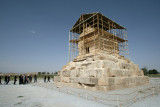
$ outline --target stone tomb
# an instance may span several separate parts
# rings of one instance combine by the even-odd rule
[[[90,57],[88,57],[82,61],[75,62],[71,62],[64,66],[60,72],[59,71],[59,76],[55,76],[54,79],[55,83],[59,83],[60,84],[82,88],[93,90],[98,90],[107,91],[111,90],[127,88],[136,86],[148,84],[149,82],[149,80],[147,76],[144,76],[143,71],[139,69],[138,65],[137,65],[132,62],[128,60],[123,57],[118,57],[110,55],[102,54],[98,55],[97,55]]]
[[[125,88],[131,87],[148,84],[149,82],[148,77],[144,76],[143,71],[139,69],[138,65],[137,65],[130,61],[127,57],[129,55],[128,48],[128,42],[126,32],[126,28],[120,25],[106,17],[100,13],[92,13],[88,14],[82,14],[70,31],[69,40],[69,58],[71,58],[67,65],[63,66],[62,70],[58,73],[59,75],[54,77],[55,84],[67,85],[82,88],[93,90],[101,90],[106,91]]]

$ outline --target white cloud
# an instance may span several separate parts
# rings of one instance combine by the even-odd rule
[[[33,30],[29,31],[33,34],[36,34],[36,31]]]

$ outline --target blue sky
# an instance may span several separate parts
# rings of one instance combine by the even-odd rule
[[[129,45],[130,58],[134,63],[139,64],[140,68],[145,66],[149,69],[156,69],[160,71],[160,34],[159,30],[160,22],[160,0],[56,0],[58,1],[52,0],[0,0],[0,72],[16,72],[20,73],[27,72],[41,72],[45,71],[50,72],[54,72],[61,69],[62,66],[68,62],[68,37],[69,31],[81,14],[96,12],[99,12],[103,14],[123,26],[127,28],[128,35]]]

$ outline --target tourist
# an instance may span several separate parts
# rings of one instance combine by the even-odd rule
[[[50,82],[50,76],[48,74],[48,82]]]
[[[46,82],[46,76],[44,76],[44,82]]]
[[[0,84],[2,84],[1,81],[2,77],[0,75]]]
[[[4,84],[7,84],[7,79],[8,81],[7,75],[5,75],[4,82]]]
[[[10,75],[9,74],[7,81],[7,85],[10,81]]]
[[[24,76],[22,74],[21,77],[21,84],[24,84],[24,78],[23,80]]]
[[[26,83],[29,83],[29,76],[30,75],[26,76]]]
[[[27,77],[28,76],[24,75],[24,84],[28,83],[27,82]]]
[[[17,76],[15,74],[14,79],[14,85],[15,85],[17,80]]]
[[[21,85],[22,83],[23,85],[23,75],[20,75],[19,80]]]
[[[26,81],[25,80],[25,75],[23,75],[23,83],[24,85]]]
[[[30,84],[32,81],[32,75],[30,75]]]
[[[21,75],[19,75],[19,86],[21,83]]]
[[[34,83],[37,82],[37,75],[34,75]]]

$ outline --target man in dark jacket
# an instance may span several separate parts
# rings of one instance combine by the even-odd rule
[[[1,81],[2,77],[0,75],[0,84],[2,84]]]
[[[44,77],[44,82],[46,82],[46,74]]]
[[[15,85],[17,80],[17,76],[15,74],[14,79],[14,85]]]
[[[7,85],[10,81],[10,75],[9,74],[7,81]]]
[[[48,76],[48,82],[50,82],[50,76]]]
[[[8,80],[6,79],[8,79],[6,74],[5,76],[4,81],[4,85],[5,83],[6,85]]]
[[[19,75],[19,86],[21,83],[21,75]]]
[[[37,82],[37,75],[34,75],[34,82]]]

